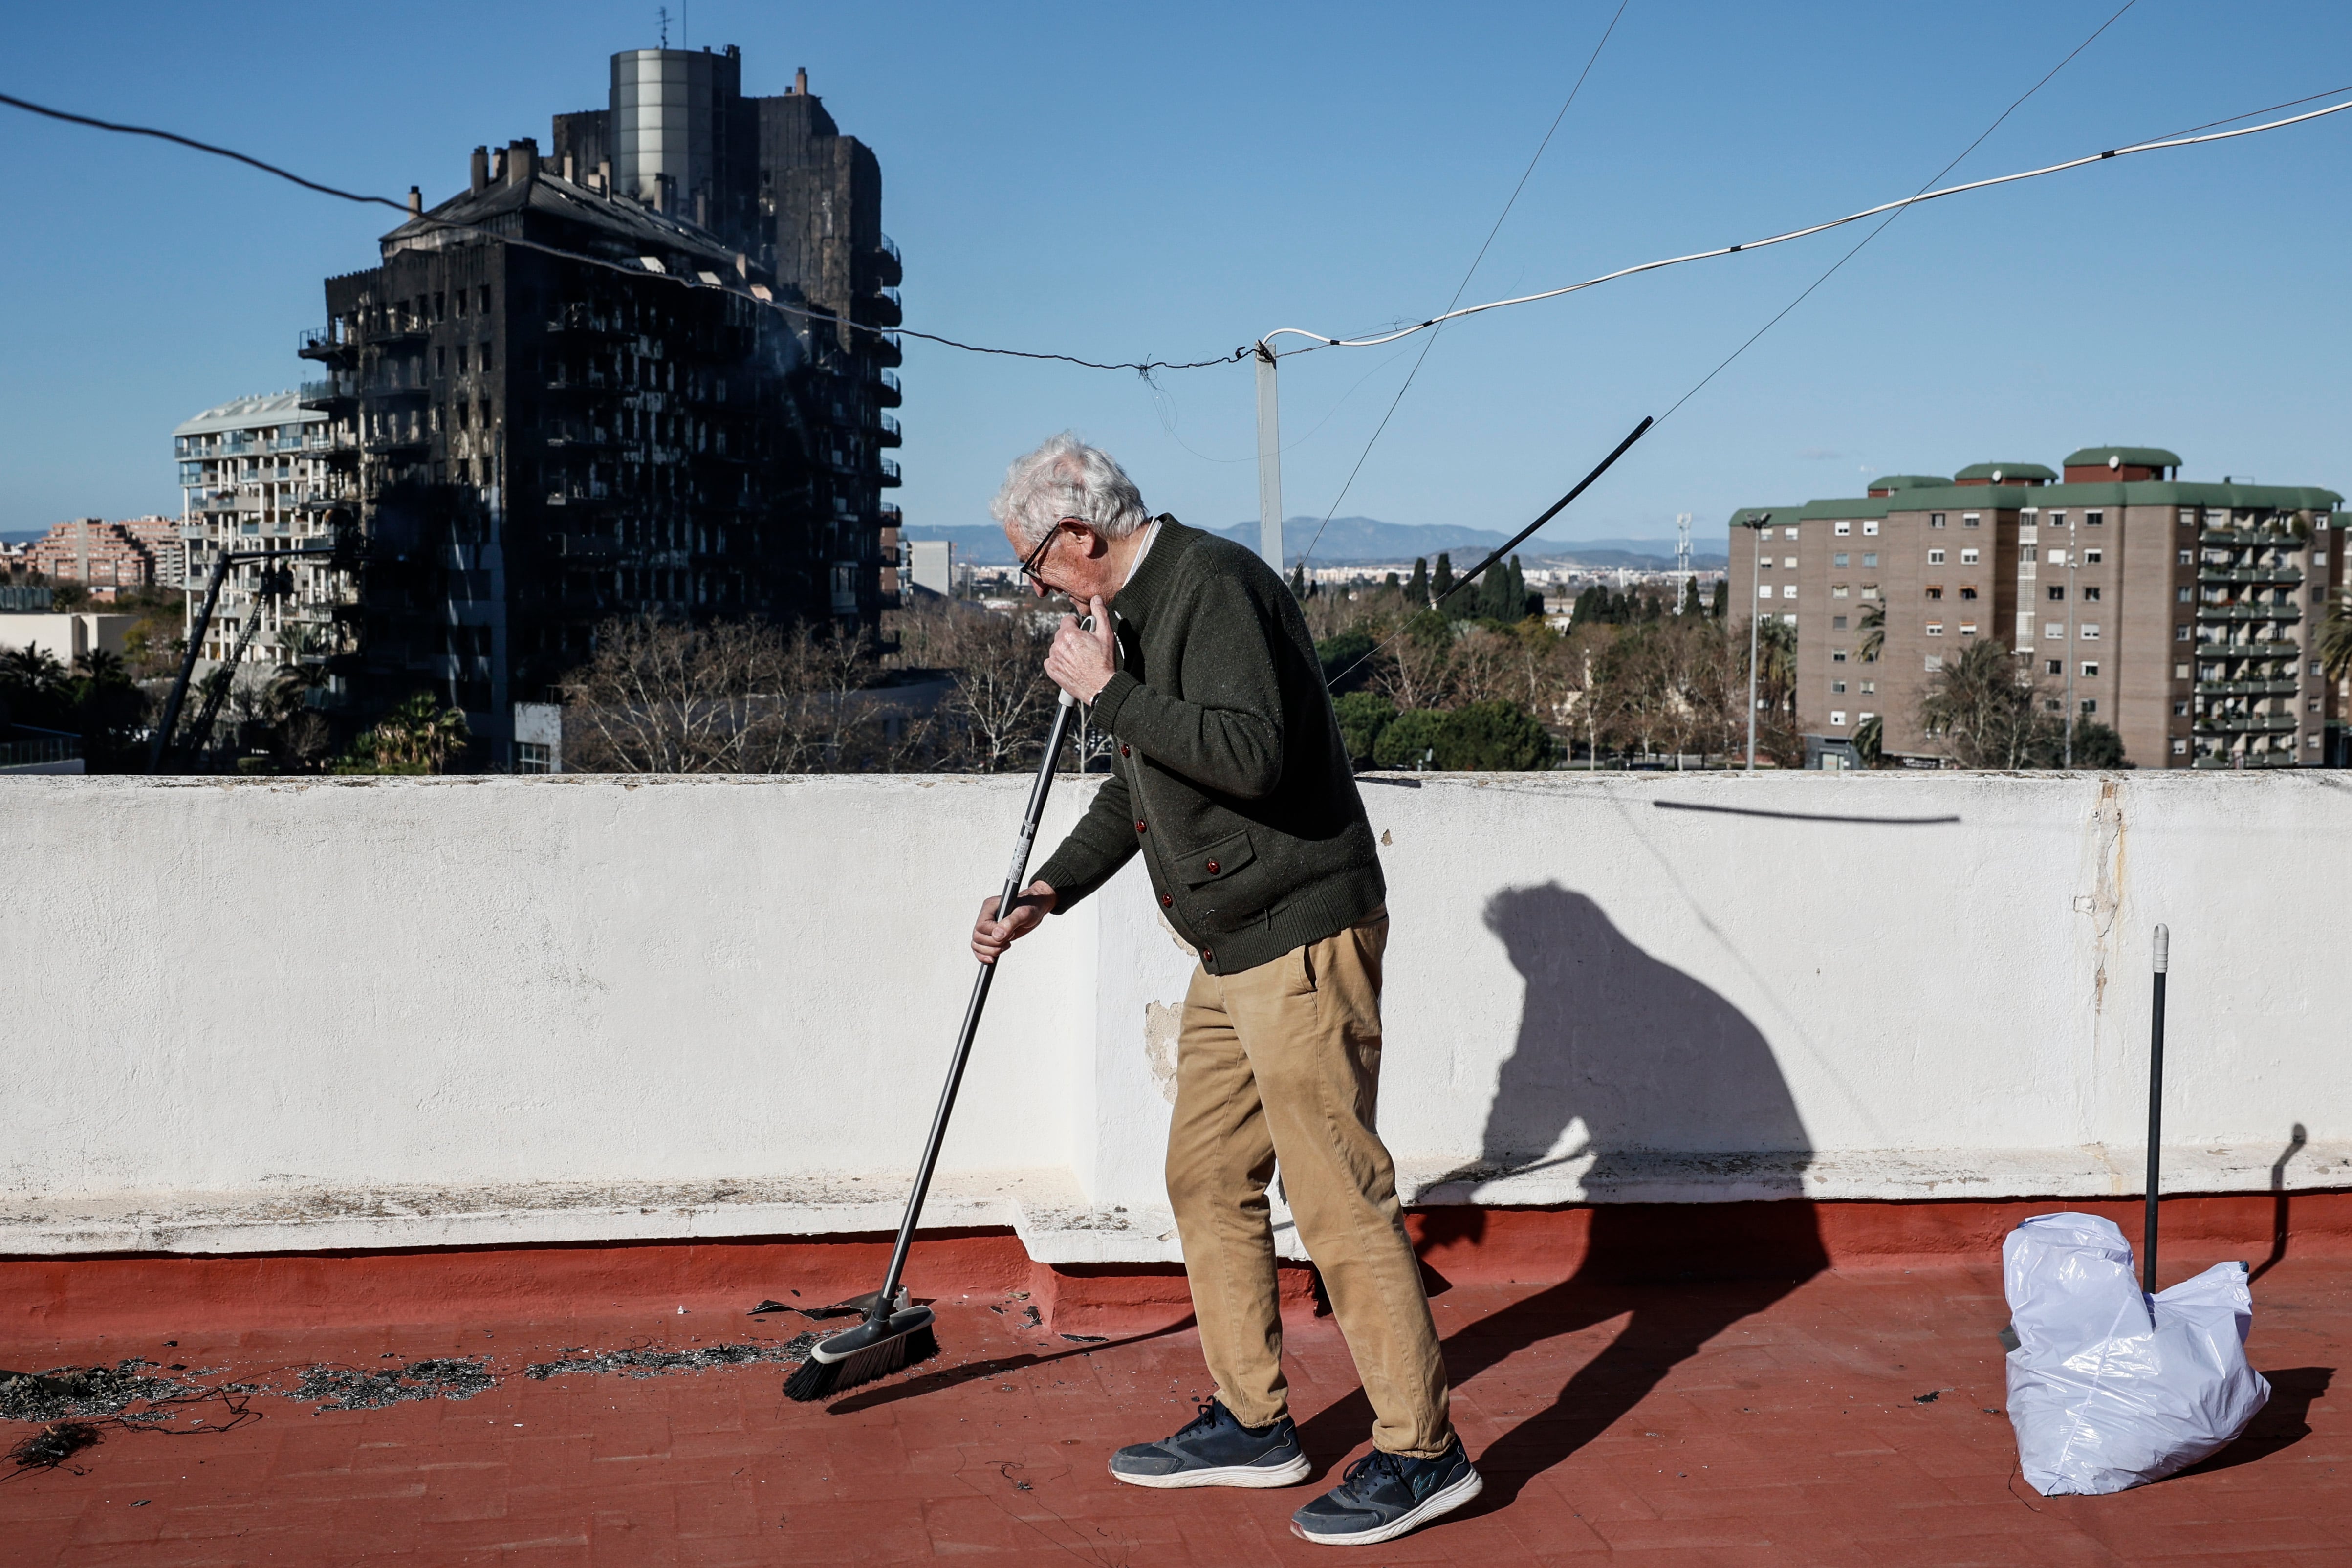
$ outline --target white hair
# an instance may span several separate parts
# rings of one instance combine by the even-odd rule
[[[1066,431],[1051,437],[1010,466],[1005,481],[991,505],[991,514],[1000,524],[1009,524],[1022,542],[1034,547],[1061,519],[1074,519],[1084,521],[1108,541],[1128,538],[1149,521],[1139,489],[1112,457]]]

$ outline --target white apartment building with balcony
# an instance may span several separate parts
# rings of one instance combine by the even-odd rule
[[[220,552],[310,549],[330,536],[327,510],[337,483],[330,468],[334,439],[328,414],[305,405],[297,393],[245,397],[205,411],[175,427],[173,437],[183,496],[182,532],[186,543],[186,626],[190,633]],[[245,657],[259,667],[287,665],[337,651],[334,606],[354,597],[349,575],[309,562],[294,565],[279,594],[267,594],[268,562],[240,563],[225,584],[199,657],[205,662],[226,658],[250,617],[261,618]]]

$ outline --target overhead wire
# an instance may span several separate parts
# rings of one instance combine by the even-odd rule
[[[1631,0],[1622,0],[1548,130],[1448,302],[1448,311],[1457,306],[1537,166],[1578,96]],[[1441,328],[1431,334],[1347,477],[1297,563],[1302,571],[1371,452],[1384,432],[1436,342]]]
[[[2239,139],[2305,123],[2352,110],[2352,99],[2326,108],[2262,124],[2213,134],[2168,138],[2126,145],[2036,168],[1927,191],[1812,225],[1756,239],[1624,267],[1568,286],[1455,310],[1393,331],[1348,340],[1298,328],[1279,328],[1265,336],[1293,335],[1311,340],[1307,347],[1291,350],[1285,357],[1332,348],[1373,347],[1398,341],[1448,321],[1505,308],[1562,297],[1622,279],[1685,264],[1760,249],[1823,233],[1883,214],[1958,195],[2047,176],[2116,158]]]
[[[121,134],[151,138],[236,162],[311,191],[361,205],[381,205],[429,226],[479,235],[485,240],[572,260],[635,277],[666,277],[687,287],[710,286],[488,229],[478,225],[438,219],[414,210],[404,202],[373,194],[351,191],[315,181],[249,154],[163,129],[110,121],[65,110],[1,92],[0,103],[57,121]],[[845,319],[834,312],[794,307],[772,299],[761,299],[744,289],[727,289],[728,292],[779,312],[884,335],[911,338],[974,353],[1068,363],[1084,369],[1132,370],[1147,377],[1154,371],[1196,369],[1238,362],[1253,351],[1246,344],[1225,355],[1190,362],[1097,362],[1063,353],[980,345],[912,329],[882,327]]]
[[[1897,205],[1880,223],[1866,232],[1860,240],[1673,403],[1659,418],[1663,423],[1744,353],[1910,208],[1909,205]],[[1968,146],[1921,184],[1922,193],[1945,177],[1989,138],[2003,122],[2135,5],[2137,0],[2126,0],[2119,8],[2023,93],[2011,102]]]

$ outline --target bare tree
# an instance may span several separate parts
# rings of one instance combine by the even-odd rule
[[[946,671],[953,684],[940,704],[938,742],[950,763],[972,771],[992,773],[1021,765],[1042,743],[1058,692],[1043,670],[1051,635],[1027,615],[999,615],[941,602],[903,614],[897,621],[902,664]]]
[[[2029,662],[2019,660],[2009,648],[1995,641],[1976,642],[1945,664],[1929,681],[1919,700],[1918,718],[1924,731],[1945,744],[1955,761],[1965,768],[2012,769],[2028,765],[2040,731],[2048,726],[2039,712],[2041,692]]]

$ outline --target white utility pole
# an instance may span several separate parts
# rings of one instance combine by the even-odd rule
[[[1691,513],[1679,513],[1676,520],[1678,540],[1675,568],[1677,574],[1687,577],[1692,572],[1691,528],[1693,518]]]
[[[2071,531],[2065,551],[2068,572],[2067,587],[2068,608],[2066,645],[2064,658],[2065,699],[2063,768],[2071,770],[2074,764],[2074,744],[2076,717],[2074,691],[2074,676],[2076,657],[2075,608],[2076,595],[2075,568],[2079,552],[2073,547]]]
[[[1285,572],[1278,422],[1277,360],[1267,342],[1261,341],[1255,347],[1259,496],[1261,525],[1259,554],[1279,576]]]

